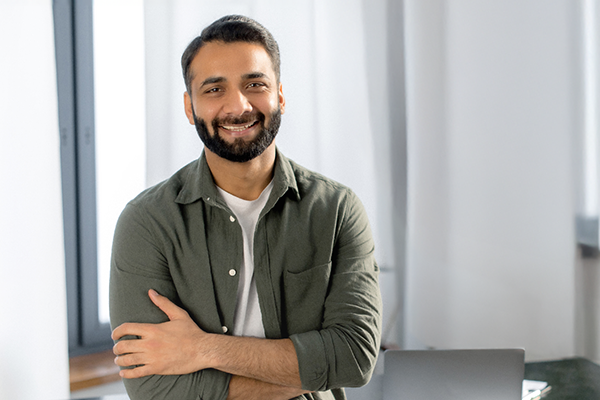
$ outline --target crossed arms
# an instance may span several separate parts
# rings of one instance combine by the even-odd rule
[[[255,393],[257,398],[289,399],[302,394],[365,384],[370,378],[378,352],[381,323],[381,302],[378,285],[378,270],[373,257],[373,245],[364,210],[354,195],[349,192],[339,199],[338,212],[328,214],[316,208],[298,211],[300,215],[309,215],[319,224],[277,225],[287,229],[276,233],[257,231],[262,240],[255,243],[256,275],[266,336],[271,339],[240,338],[221,334],[225,325],[231,326],[237,286],[228,273],[239,262],[231,257],[232,251],[219,253],[210,247],[224,243],[235,247],[235,227],[226,214],[197,202],[186,206],[185,214],[175,202],[153,207],[135,202],[125,208],[115,233],[111,274],[111,317],[116,343],[117,365],[138,367],[122,371],[131,399],[250,399]],[[332,394],[323,395],[307,394],[303,398],[332,398]],[[295,205],[284,210],[291,213],[296,211]],[[327,240],[312,241],[321,235]]]
[[[234,375],[230,381],[227,399],[250,398],[263,399],[267,397],[274,399],[288,399],[309,392],[301,389],[296,352],[290,339],[272,340],[229,336],[206,333],[193,322],[188,313],[151,289],[148,294],[153,303],[167,315],[170,321],[158,324],[125,323],[113,330],[113,339],[118,341],[113,348],[117,357],[114,362],[121,367],[132,367],[121,371],[121,376],[126,379],[139,378],[151,375],[183,375],[210,368]],[[137,340],[119,340],[126,336],[139,336]]]

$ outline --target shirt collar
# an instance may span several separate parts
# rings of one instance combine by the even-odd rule
[[[219,195],[203,151],[200,157],[191,167],[186,177],[175,202],[181,204],[190,204],[202,198],[206,201],[217,199]],[[276,150],[276,157],[273,182],[274,182],[271,198],[275,195],[277,199],[289,192],[296,200],[300,200],[300,195],[294,171],[290,162],[277,148]]]

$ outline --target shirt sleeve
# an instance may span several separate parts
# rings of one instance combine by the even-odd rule
[[[166,259],[154,236],[150,223],[144,216],[143,211],[130,203],[125,209],[118,221],[114,237],[111,265],[110,288],[110,311],[111,325],[113,329],[125,322],[160,323],[167,321],[166,315],[151,302],[148,296],[148,290],[152,288],[180,306],[181,304],[171,277]],[[169,399],[180,400],[194,399],[201,400],[226,400],[230,375],[213,369],[207,369],[190,374],[162,376],[156,375],[140,378],[123,380],[131,400]],[[123,340],[135,340],[135,337],[128,337]]]
[[[329,287],[325,302],[322,329],[291,335],[297,354],[303,390],[323,391],[335,388],[363,386],[368,382],[372,374],[379,351],[381,331],[381,299],[378,281],[379,270],[374,258],[374,246],[365,210],[353,192],[348,191],[339,219],[340,223],[332,258],[332,266]]]

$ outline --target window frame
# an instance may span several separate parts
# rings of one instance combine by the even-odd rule
[[[74,356],[106,350],[112,347],[110,323],[101,323],[99,318],[96,201],[95,122],[94,93],[93,21],[93,0],[53,0],[59,123],[61,150],[61,176],[62,180],[65,251],[69,354]]]

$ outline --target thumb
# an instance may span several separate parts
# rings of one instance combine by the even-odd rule
[[[172,302],[166,297],[159,294],[155,290],[151,289],[147,292],[152,302],[161,310],[166,314],[169,320],[173,320],[187,318],[189,317],[189,314],[183,309],[179,307]]]

